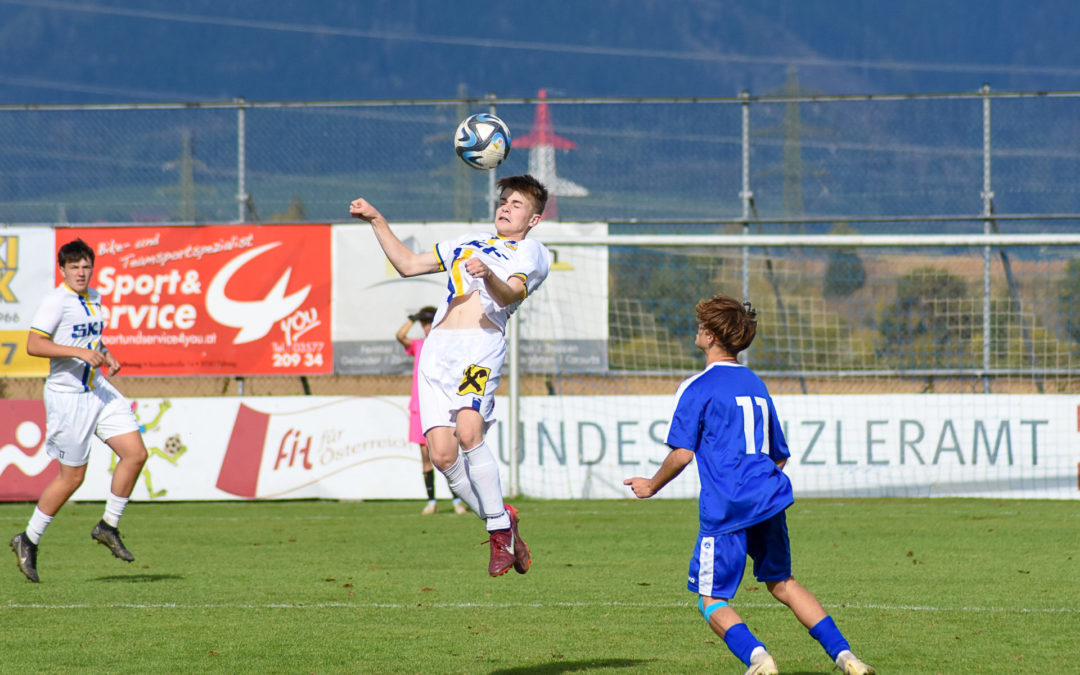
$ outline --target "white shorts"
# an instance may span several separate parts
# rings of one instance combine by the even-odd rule
[[[418,394],[422,429],[425,433],[435,427],[455,426],[458,410],[469,408],[479,411],[485,423],[485,432],[494,422],[494,393],[497,388],[506,354],[506,341],[500,331],[477,329],[437,329],[430,332],[421,351],[418,372]]]
[[[47,418],[46,435],[46,449],[48,455],[69,466],[84,466],[89,460],[91,434],[95,434],[103,441],[139,429],[131,404],[111,383],[106,381],[89,392],[58,392],[47,388],[43,391]]]

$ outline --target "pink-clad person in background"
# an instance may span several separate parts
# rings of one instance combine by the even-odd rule
[[[420,449],[423,476],[427,498],[427,502],[421,513],[425,515],[436,514],[438,509],[435,494],[434,467],[430,460],[426,438],[423,433],[420,416],[418,389],[419,370],[419,359],[425,340],[431,329],[431,324],[437,309],[432,306],[426,306],[408,316],[406,321],[396,332],[395,337],[404,349],[405,353],[413,357],[413,368],[411,392],[409,406],[409,442],[418,444]],[[453,500],[454,513],[463,514],[469,511],[461,499],[455,496]],[[415,323],[419,323],[424,334],[424,338],[409,338],[408,334]]]

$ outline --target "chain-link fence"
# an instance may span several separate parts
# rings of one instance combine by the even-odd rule
[[[486,220],[487,176],[464,167],[451,150],[455,124],[469,112],[495,109],[520,139],[530,130],[537,105],[548,105],[556,133],[575,145],[556,152],[558,175],[586,188],[588,195],[559,198],[557,218],[569,221],[710,221],[717,218],[781,219],[780,232],[811,232],[830,226],[819,219],[980,215],[983,211],[988,176],[998,213],[1039,215],[1080,213],[1080,197],[1075,181],[1080,160],[1080,93],[995,93],[985,90],[974,94],[846,97],[742,97],[707,99],[539,99],[387,102],[156,104],[138,106],[0,106],[0,223],[294,222],[333,222],[345,219],[349,199],[360,192],[372,198],[393,221]],[[528,171],[530,149],[515,148],[499,173]],[[906,222],[903,231],[939,231],[940,222]],[[865,222],[859,231],[896,231],[896,222]],[[1045,228],[1046,222],[1023,222],[1023,230]],[[743,213],[749,195],[757,212]]]
[[[968,94],[859,96],[739,97],[704,99],[474,99],[427,101],[0,107],[0,223],[124,223],[344,222],[350,198],[363,194],[393,222],[486,221],[489,213],[489,174],[468,169],[452,152],[452,129],[468,113],[494,109],[520,139],[532,128],[538,106],[547,105],[556,133],[574,146],[554,151],[555,164],[529,165],[536,148],[516,146],[499,175],[542,169],[585,189],[555,194],[553,220],[608,222],[612,234],[887,234],[1068,233],[1080,230],[1080,93],[995,93],[986,88]],[[612,372],[688,368],[692,358],[637,366],[643,344],[625,320],[661,326],[657,339],[683,345],[688,327],[687,300],[715,288],[754,299],[764,311],[762,336],[750,355],[756,367],[795,383],[795,390],[826,391],[850,386],[852,372],[864,383],[904,370],[922,390],[941,390],[947,380],[971,390],[993,390],[1016,378],[1029,390],[1076,391],[1078,366],[1080,269],[1075,246],[986,249],[757,248],[750,255],[751,275],[738,250],[612,249],[609,352]],[[373,378],[202,378],[192,385],[195,395],[407,392],[407,376]],[[179,383],[162,378],[140,384],[166,396]],[[551,390],[550,378],[539,377],[536,388]],[[835,384],[814,387],[821,376]]]

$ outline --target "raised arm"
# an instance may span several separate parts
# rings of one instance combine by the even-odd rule
[[[387,258],[402,277],[408,277],[440,271],[440,266],[434,252],[417,253],[408,248],[391,230],[387,221],[377,209],[363,198],[357,198],[350,203],[350,214],[354,217],[370,223],[377,239]]]
[[[407,319],[405,323],[399,328],[395,335],[398,342],[407,349],[409,346],[411,341],[408,337],[408,333],[414,323],[412,319]]]

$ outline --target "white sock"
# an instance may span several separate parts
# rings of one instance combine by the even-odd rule
[[[117,496],[110,491],[106,502],[103,520],[109,525],[116,528],[130,498]]]
[[[39,544],[41,537],[55,516],[50,516],[43,513],[39,508],[36,507],[30,519],[26,528],[26,534],[28,539],[35,545]]]
[[[462,453],[465,457],[469,476],[481,507],[488,532],[510,528],[510,518],[505,510],[498,466],[494,455],[484,441],[477,446]]]
[[[444,471],[442,471],[453,493],[466,503],[475,514],[482,517],[477,496],[473,490],[469,475],[463,455],[460,452],[454,463]]]

